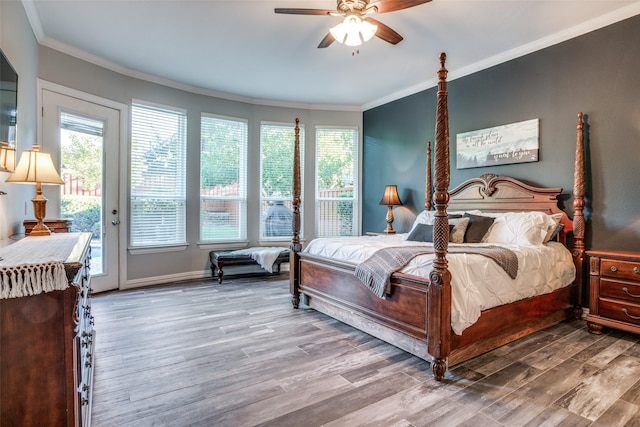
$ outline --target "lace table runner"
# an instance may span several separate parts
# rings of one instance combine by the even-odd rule
[[[0,248],[0,299],[21,297],[40,294],[40,293],[66,289],[69,285],[64,265],[64,261],[68,258],[78,241],[78,233],[61,233],[48,236],[28,237],[8,246]]]

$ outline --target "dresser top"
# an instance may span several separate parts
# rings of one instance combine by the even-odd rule
[[[586,252],[588,256],[593,257],[605,258],[614,259],[636,261],[640,261],[640,251],[633,251],[611,250],[590,250]]]
[[[20,240],[13,244],[0,248],[0,299],[15,298],[36,295],[57,290],[65,290],[83,265],[89,254],[90,248],[91,233],[62,233],[46,236],[31,236]]]

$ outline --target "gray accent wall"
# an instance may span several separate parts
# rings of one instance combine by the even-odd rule
[[[640,250],[640,96],[640,15],[626,20],[551,47],[450,82],[448,88],[451,165],[451,189],[469,178],[488,173],[513,176],[533,185],[564,188],[561,206],[573,213],[573,182],[577,113],[584,112],[586,120],[587,197],[587,248]],[[436,87],[366,111],[363,116],[363,231],[379,231],[385,228],[386,207],[378,205],[385,184],[397,184],[404,206],[394,209],[396,231],[408,231],[416,214],[423,210],[424,200],[426,141],[434,141],[436,101]],[[540,154],[538,162],[456,170],[456,134],[535,118],[540,118],[539,139]],[[436,77],[439,66],[438,58],[433,58],[433,67],[424,78]],[[455,52],[448,52],[450,63],[454,63]]]

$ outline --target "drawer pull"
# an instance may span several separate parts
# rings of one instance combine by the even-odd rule
[[[636,266],[636,267],[633,268],[633,272],[636,274],[639,274],[640,272],[640,268]]]
[[[616,266],[612,266],[611,265],[610,270],[615,273],[616,271],[617,273],[618,269]]]
[[[640,295],[638,295],[630,293],[627,287],[625,287],[621,289],[623,290],[621,291],[625,292],[628,296],[635,298],[640,298]]]
[[[624,308],[623,307],[622,312],[630,318],[636,320],[640,320],[640,316],[636,316],[629,314],[626,308]]]

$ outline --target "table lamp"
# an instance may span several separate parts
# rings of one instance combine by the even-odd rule
[[[41,152],[38,145],[33,145],[33,149],[23,151],[16,169],[6,180],[6,182],[28,184],[36,184],[36,195],[32,200],[34,207],[34,212],[37,222],[30,234],[32,236],[37,236],[50,235],[52,231],[44,224],[44,220],[46,213],[46,205],[47,199],[42,194],[42,185],[61,185],[65,183],[58,174],[53,164],[50,154]]]
[[[402,205],[401,201],[398,194],[396,185],[386,185],[380,204],[388,206],[388,211],[386,216],[387,228],[383,233],[392,234],[396,233],[392,226],[394,220],[393,211],[392,212],[393,206]]]

